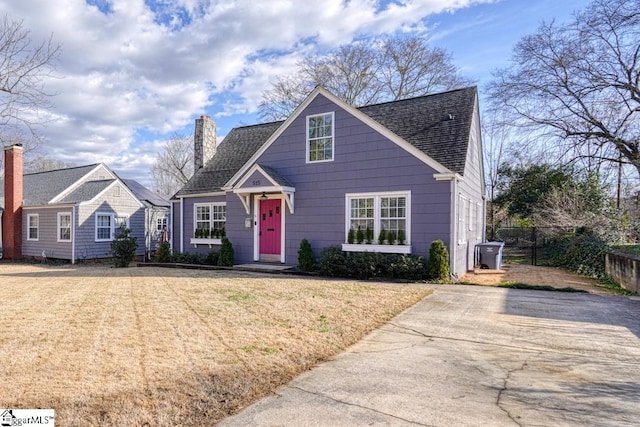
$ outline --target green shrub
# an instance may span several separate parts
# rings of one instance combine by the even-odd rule
[[[427,277],[432,280],[441,281],[448,281],[450,277],[449,266],[449,255],[445,245],[444,245],[443,241],[438,239],[432,242],[429,252],[429,257],[427,263]]]
[[[127,228],[123,223],[118,229],[115,238],[111,243],[111,254],[113,257],[115,267],[127,267],[135,257],[135,252],[138,247],[137,238],[130,236],[131,230]]]
[[[605,260],[606,253],[611,252],[611,247],[587,229],[578,229],[574,235],[566,236],[555,240],[550,244],[550,248],[548,252],[551,256],[552,265],[566,268],[571,271],[587,276],[599,279],[606,279]]]
[[[400,245],[404,245],[406,239],[404,230],[400,229],[398,232],[397,238],[399,246]]]
[[[324,276],[334,277],[353,278],[362,280],[377,279],[424,280],[426,271],[423,257],[408,255],[386,254],[371,252],[343,252],[339,247],[330,247],[322,250],[319,263],[319,273]]]
[[[161,263],[167,263],[171,261],[171,256],[170,245],[168,242],[164,242],[159,245],[159,246],[155,253],[154,258],[154,262]]]
[[[387,233],[387,240],[389,245],[391,245],[395,244],[396,239],[396,235],[394,231],[393,230],[389,230]]]
[[[348,244],[353,244],[355,241],[355,232],[351,227],[348,232],[347,240]]]
[[[387,234],[384,228],[382,228],[379,233],[378,238],[378,242],[380,245],[384,244],[385,240],[386,240]]]
[[[208,253],[204,258],[202,261],[203,264],[208,265],[214,265],[212,266],[218,265],[219,256],[220,252],[215,249],[211,249]]]
[[[312,250],[311,245],[307,239],[303,239],[300,244],[298,252],[298,268],[300,271],[309,272],[315,270],[316,265],[316,261]]]
[[[367,244],[371,244],[373,241],[373,235],[374,233],[372,229],[368,227],[367,227],[365,231],[365,239]]]
[[[359,225],[356,232],[356,240],[358,244],[362,244],[365,238],[365,236],[364,232]]]
[[[228,238],[223,237],[218,260],[218,266],[226,266],[231,267],[234,263],[234,250],[232,245]]]

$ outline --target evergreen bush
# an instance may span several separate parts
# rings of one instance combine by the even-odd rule
[[[380,245],[384,244],[387,234],[384,228],[382,228],[379,233],[378,238],[378,242]]]
[[[425,279],[426,273],[426,267],[423,257],[411,255],[386,254],[371,252],[344,252],[338,247],[330,247],[322,250],[319,262],[319,273],[324,276],[348,278],[354,278],[362,280],[373,279],[394,279],[415,281]]]
[[[405,243],[405,239],[406,239],[404,230],[400,229],[399,231],[398,229],[397,241],[398,239],[398,245],[404,245]]]
[[[113,257],[115,267],[127,267],[135,257],[135,252],[138,247],[137,238],[130,235],[131,231],[123,223],[118,229],[115,238],[111,243],[111,254]]]
[[[234,250],[232,245],[228,238],[223,237],[218,260],[218,266],[226,266],[231,267],[234,263]]]
[[[371,244],[373,241],[373,230],[369,227],[367,227],[365,231],[365,239],[367,244]]]
[[[170,245],[168,242],[164,242],[159,245],[159,246],[155,253],[154,258],[154,262],[161,263],[169,263],[171,260],[171,256]]]
[[[306,239],[302,239],[298,252],[298,267],[299,271],[310,272],[316,269],[316,261],[312,249],[310,242]]]
[[[441,281],[448,281],[450,272],[449,269],[449,255],[445,245],[444,245],[443,241],[438,239],[432,242],[429,252],[429,257],[427,263],[427,277],[432,280]]]
[[[362,244],[365,238],[364,232],[359,225],[356,232],[356,240],[358,244]]]
[[[396,239],[396,235],[394,231],[393,230],[389,230],[387,233],[387,241],[389,245],[391,245],[395,244]]]
[[[353,244],[355,241],[355,232],[351,227],[348,232],[347,240],[348,244]]]

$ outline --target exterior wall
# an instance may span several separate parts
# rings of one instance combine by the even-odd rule
[[[219,245],[201,244],[193,245],[190,240],[194,237],[195,225],[194,204],[204,203],[227,202],[226,196],[216,196],[197,198],[184,198],[184,221],[182,222],[183,230],[182,236],[183,248],[183,252],[206,254],[215,248],[219,249]],[[172,248],[176,252],[180,252],[180,223],[176,222],[181,219],[179,215],[180,203],[174,204],[174,235],[176,235],[174,243],[178,243]],[[225,228],[228,234],[229,214],[229,207],[227,204],[227,225]],[[176,209],[179,212],[175,213]]]
[[[640,292],[640,259],[629,255],[612,253],[605,254],[605,267],[607,275],[613,279],[625,289],[636,293]]]
[[[128,193],[120,182],[112,187],[97,200],[91,203],[83,203],[79,205],[76,217],[76,260],[110,257],[111,242],[96,242],[95,235],[95,229],[96,213],[113,213],[119,216],[129,216],[129,227],[132,231],[131,236],[137,238],[138,246],[136,255],[144,255],[145,229],[145,214],[144,209],[137,200]],[[120,187],[120,195],[117,195],[116,187]]]
[[[433,176],[434,170],[413,156],[322,96],[318,96],[308,107],[261,156],[257,162],[273,168],[295,186],[295,212],[292,216],[285,208],[286,239],[285,250],[287,264],[296,265],[300,241],[304,238],[309,240],[316,256],[320,254],[322,248],[345,243],[345,194],[396,191],[411,191],[411,242],[413,254],[427,256],[431,242],[437,238],[449,243],[451,214],[450,210],[451,186],[449,181],[436,181]],[[335,112],[334,161],[306,164],[306,115]],[[230,194],[227,207],[228,234],[236,252],[236,262],[251,262],[253,258],[253,231],[244,229],[244,219],[247,215],[237,197]]]
[[[23,148],[19,145],[9,146],[4,148],[5,173],[4,186],[4,213],[2,219],[3,223],[3,231],[1,245],[3,249],[3,256],[8,259],[21,259],[23,247],[21,238],[23,207],[22,209],[23,195]]]
[[[51,207],[27,208],[23,209],[23,222],[24,226],[22,232],[24,245],[23,246],[23,255],[30,257],[42,257],[71,260],[72,256],[72,242],[58,242],[58,213],[72,214],[73,206],[55,206]],[[39,232],[37,241],[27,240],[29,225],[27,216],[31,214],[38,214]]]
[[[484,241],[485,227],[485,203],[484,176],[482,160],[482,150],[478,110],[476,107],[471,128],[470,139],[465,168],[465,173],[462,181],[458,183],[458,191],[466,200],[466,234],[465,239],[458,235],[454,247],[450,252],[455,258],[454,262],[455,274],[460,275],[474,268],[475,245]],[[460,209],[458,198],[456,209]]]

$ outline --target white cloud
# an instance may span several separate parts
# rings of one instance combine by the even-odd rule
[[[104,161],[146,183],[157,145],[147,142],[148,134],[158,135],[191,126],[194,117],[206,112],[211,115],[255,113],[262,92],[276,76],[290,73],[303,54],[329,49],[364,35],[376,35],[404,28],[422,28],[424,18],[433,13],[465,7],[482,0],[409,0],[379,3],[373,0],[325,0],[321,2],[282,0],[260,1],[251,0],[223,1],[181,0],[93,0],[88,3],[83,0],[0,0],[0,8],[13,19],[21,19],[35,42],[51,36],[64,47],[57,72],[62,78],[49,81],[47,87],[57,94],[54,99],[55,107],[49,114],[54,118],[42,132],[46,142],[42,151],[63,161],[79,164]],[[223,107],[210,105],[217,96],[227,100]]]

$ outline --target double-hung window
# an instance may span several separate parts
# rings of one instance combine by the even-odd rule
[[[99,242],[102,241],[112,241],[115,237],[117,229],[122,225],[128,227],[128,216],[119,216],[113,213],[96,213],[95,218],[95,241]]]
[[[35,241],[39,240],[39,214],[28,214],[27,217],[28,224],[28,228],[27,241]]]
[[[355,232],[359,228],[363,231],[369,229],[373,235],[374,244],[382,240],[389,244],[398,244],[401,239],[404,245],[410,245],[410,192],[389,192],[385,193],[346,194],[347,218],[345,241],[347,241],[350,229]],[[394,242],[389,242],[387,236],[393,236]]]
[[[194,232],[200,237],[210,236],[214,235],[214,231],[220,232],[222,230],[226,228],[226,203],[221,203],[199,204],[194,205],[194,224],[195,228]]]
[[[307,163],[330,161],[334,160],[334,112],[309,116],[307,118],[307,144],[306,148],[307,158]]]
[[[71,213],[57,213],[57,242],[67,242],[71,241]]]

